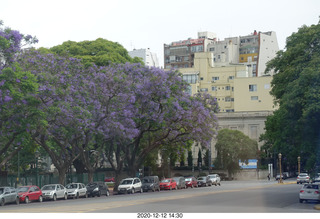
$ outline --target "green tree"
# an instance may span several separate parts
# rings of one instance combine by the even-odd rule
[[[224,169],[228,171],[228,176],[230,177],[239,170],[239,160],[243,161],[247,163],[248,159],[252,159],[257,158],[258,145],[256,141],[251,139],[245,135],[241,132],[237,130],[221,129],[223,130],[219,130],[215,147],[218,153],[217,158],[219,165]]]
[[[190,149],[188,152],[188,157],[187,158],[188,162],[188,166],[191,167],[192,167],[193,163],[193,157],[192,152]]]
[[[43,53],[53,53],[64,56],[68,56],[77,58],[82,60],[82,63],[86,66],[91,66],[93,62],[98,66],[107,66],[113,63],[123,63],[123,64],[127,62],[132,63],[143,63],[141,59],[137,57],[133,58],[130,57],[127,50],[123,46],[118,43],[106,40],[106,39],[99,38],[93,41],[83,41],[81,42],[67,41],[60,45],[55,46],[49,49],[39,48],[39,51]]]
[[[298,156],[301,157],[302,168],[308,171],[312,171],[319,167],[320,163],[320,76],[319,72],[320,66],[320,24],[317,25],[303,26],[295,33],[288,37],[286,43],[286,49],[283,51],[279,51],[276,57],[268,63],[266,71],[275,70],[275,74],[272,81],[272,88],[271,93],[279,107],[272,116],[268,117],[266,123],[266,133],[260,138],[266,142],[265,147],[269,152],[269,154],[281,152],[286,160],[292,167],[296,166]]]

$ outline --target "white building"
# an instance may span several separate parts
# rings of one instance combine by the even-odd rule
[[[149,48],[147,49],[134,49],[133,51],[129,51],[129,54],[131,58],[137,57],[142,58],[142,59],[146,66],[153,67],[159,67],[159,62],[156,54],[151,52]]]

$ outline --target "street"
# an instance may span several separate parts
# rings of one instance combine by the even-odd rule
[[[115,195],[107,197],[84,198],[73,200],[46,201],[42,203],[35,202],[28,204],[22,203],[18,206],[14,204],[10,204],[0,207],[0,213],[137,213],[141,212],[152,213],[251,213],[320,213],[320,211],[313,209],[317,202],[299,203],[299,191],[302,185],[298,185],[292,180],[290,185],[287,180],[284,184],[279,184],[274,181],[222,181],[221,186],[217,186],[178,190],[140,193],[121,195]]]

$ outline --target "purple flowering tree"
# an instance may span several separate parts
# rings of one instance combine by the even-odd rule
[[[32,145],[31,141],[30,132],[33,128],[33,124],[35,124],[39,115],[39,111],[36,109],[39,103],[35,96],[38,88],[38,85],[34,76],[28,72],[23,71],[16,62],[16,55],[22,51],[22,47],[37,42],[36,38],[26,35],[26,36],[17,31],[2,27],[3,23],[4,22],[0,21],[0,168],[6,164],[9,160],[25,147]]]

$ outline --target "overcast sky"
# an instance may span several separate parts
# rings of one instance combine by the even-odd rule
[[[320,14],[320,0],[200,0],[79,0],[0,0],[0,20],[4,21],[4,26],[8,26],[25,34],[30,34],[40,39],[36,47],[51,47],[69,40],[76,41],[93,40],[101,38],[120,43],[129,51],[134,49],[149,48],[153,52],[157,53],[160,65],[163,66],[163,44],[168,44],[174,41],[196,38],[199,31],[215,32],[220,41],[227,37],[244,36],[251,34],[255,30],[263,32],[268,31],[275,31],[278,39],[279,48],[284,49],[286,38],[303,25],[309,26],[318,23]]]

